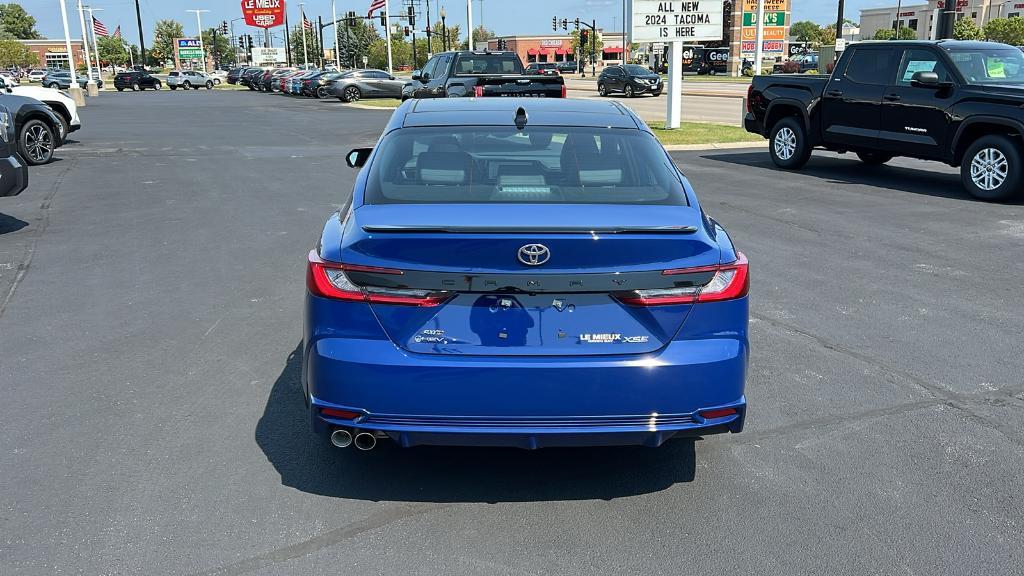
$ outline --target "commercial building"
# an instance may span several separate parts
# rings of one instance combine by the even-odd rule
[[[37,66],[50,69],[69,68],[69,61],[66,44],[63,39],[37,39],[35,40],[17,40],[32,52],[36,54],[39,60]],[[71,39],[71,45],[76,64],[85,62],[84,45],[82,41]]]
[[[491,50],[497,50],[499,40],[503,40],[507,50],[516,52],[524,63],[578,61],[578,55],[574,53],[572,43],[572,36],[567,34],[561,35],[507,36],[494,38],[487,41],[487,48]],[[623,55],[623,32],[600,32],[602,46],[597,64],[599,67],[607,65],[622,63]]]
[[[939,10],[945,7],[945,0],[930,0],[926,3],[914,3],[895,5],[889,7],[865,9],[860,12],[860,34],[863,39],[871,39],[878,30],[885,29],[907,28],[915,31],[918,39],[933,39]],[[956,3],[957,19],[970,18],[980,27],[992,19],[997,18],[1024,16],[1024,0],[948,0]]]

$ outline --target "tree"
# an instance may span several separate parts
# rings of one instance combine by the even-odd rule
[[[122,65],[127,64],[130,60],[129,53],[120,38],[108,37],[97,37],[97,43],[101,62],[105,64]]]
[[[959,40],[982,40],[982,31],[976,24],[972,18],[958,18],[954,23],[953,34],[954,39]]]
[[[303,56],[308,56],[309,64],[319,64],[322,56],[320,49],[318,34],[317,35],[315,25],[312,30],[305,31],[305,55],[303,48],[303,35],[301,23],[294,26],[290,32],[290,43],[293,61],[298,65],[303,65],[307,63]]]
[[[27,13],[20,4],[16,3],[0,4],[0,27],[8,34],[18,39],[36,39],[41,38],[40,34],[35,30],[36,19]]]
[[[449,42],[448,44],[449,48],[454,48],[461,36],[461,27],[457,24],[447,23],[446,27],[441,24],[440,19],[431,26],[432,33],[430,44],[432,53],[435,53],[444,51],[444,33],[448,35]]]
[[[154,28],[154,39],[153,44],[148,54],[153,60],[160,64],[175,57],[176,50],[175,41],[176,39],[185,37],[182,24],[172,19],[158,20]]]
[[[405,41],[404,37],[398,34],[392,34],[391,43],[393,64],[395,68],[402,66],[411,66],[412,56],[411,44]],[[387,70],[387,44],[384,38],[376,38],[369,47],[368,54],[368,67]]]
[[[580,45],[580,31],[574,29],[571,34],[571,44],[574,54],[580,55],[583,62],[590,62],[589,58],[596,55],[600,55],[603,47],[603,41],[600,34],[594,35],[593,30],[588,30],[592,39],[588,41],[585,47]]]
[[[39,65],[39,59],[36,54],[31,51],[21,43],[16,40],[0,40],[0,66],[5,67],[33,67]]]
[[[234,55],[232,45],[229,37],[218,32],[216,36],[216,41],[214,42],[213,28],[203,31],[202,37],[204,48],[212,57],[215,65],[222,65],[234,62]]]
[[[337,32],[338,36],[338,49],[340,62],[342,67],[363,68],[362,58],[368,55],[371,44],[380,38],[376,28],[361,19],[357,19],[348,25],[339,24]]]
[[[795,37],[798,42],[817,42],[820,36],[821,31],[821,27],[813,21],[800,21],[792,24],[790,28],[790,34]]]
[[[834,24],[831,24],[820,29],[817,40],[820,45],[825,46],[834,45],[836,40],[836,30]]]
[[[880,29],[876,31],[872,39],[877,40],[892,40],[896,39],[903,40],[914,40],[918,37],[916,31],[908,27],[900,27],[898,35],[896,30],[892,29]]]
[[[473,29],[473,35],[474,49],[477,42],[482,42],[496,37],[496,34],[492,31],[487,29],[482,25],[481,25]]]
[[[1014,17],[1012,18],[1000,18],[991,20],[984,25],[983,33],[986,40],[1008,44],[1015,46],[1024,45],[1024,18]]]

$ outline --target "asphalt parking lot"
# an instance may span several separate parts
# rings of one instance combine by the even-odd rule
[[[659,449],[513,450],[379,447],[371,453],[336,449],[311,433],[300,395],[297,357],[306,256],[328,214],[346,201],[354,178],[342,155],[354,146],[372,144],[391,112],[355,109],[339,103],[242,92],[149,92],[100,95],[81,111],[84,127],[51,165],[32,168],[30,189],[0,203],[0,574],[561,574],[1024,574],[1024,295],[1020,287],[1024,232],[1024,204],[986,204],[969,199],[949,167],[909,160],[869,169],[850,157],[818,153],[802,173],[779,172],[763,149],[673,153],[712,216],[721,221],[751,260],[751,350],[748,428],[741,434],[669,442]]]

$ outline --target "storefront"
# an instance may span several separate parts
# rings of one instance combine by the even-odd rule
[[[562,35],[526,36],[508,36],[490,39],[487,44],[487,50],[499,50],[499,40],[504,44],[506,50],[516,52],[525,64],[536,63],[578,61],[578,56],[574,52],[573,47],[572,36],[568,34]],[[598,66],[621,63],[623,57],[622,34],[613,32],[601,32],[602,46],[599,50],[599,57]]]
[[[38,40],[17,40],[37,56],[39,63],[35,66],[51,69],[69,69],[69,59],[65,42],[61,39],[40,39]],[[79,40],[70,40],[76,64],[83,63],[85,58],[83,43]]]
[[[860,11],[860,34],[862,39],[871,39],[879,29],[887,29],[906,28],[914,31],[918,39],[926,40],[934,37],[938,11],[946,5],[945,0],[930,0],[926,3],[916,4],[908,2],[887,7],[864,9]],[[957,19],[970,18],[980,27],[985,25],[988,21],[998,18],[1010,18],[1024,16],[1024,0],[948,0],[955,3]]]

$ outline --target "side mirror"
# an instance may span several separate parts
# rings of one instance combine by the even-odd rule
[[[393,81],[394,80],[396,80],[396,77],[394,76],[389,76],[389,79]]]
[[[357,148],[351,150],[346,156],[346,163],[351,168],[358,168],[363,166],[366,162],[372,151],[372,148]]]
[[[411,75],[412,80],[421,81],[422,77],[421,70],[417,69],[412,72],[412,77]]]
[[[951,85],[949,82],[941,82],[939,79],[938,74],[932,71],[918,71],[913,74],[911,78],[911,86],[915,87],[932,88],[940,88],[947,87]]]

